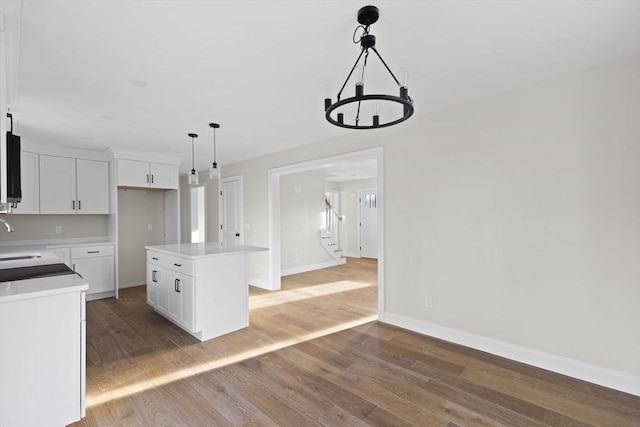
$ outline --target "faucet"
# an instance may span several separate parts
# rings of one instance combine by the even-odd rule
[[[13,227],[9,222],[2,218],[0,218],[0,222],[4,223],[9,233],[10,232],[14,232],[14,228]]]

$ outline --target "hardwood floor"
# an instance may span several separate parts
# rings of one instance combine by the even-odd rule
[[[282,278],[282,291],[272,292],[250,288],[250,327],[203,343],[171,324],[146,305],[145,286],[120,290],[120,299],[97,300],[87,304],[87,417],[73,426],[224,426],[228,425],[337,426],[379,425],[383,426],[640,426],[640,398],[376,322],[376,264],[373,260],[349,259],[347,265]]]

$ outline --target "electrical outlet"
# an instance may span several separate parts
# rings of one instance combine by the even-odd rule
[[[60,226],[56,226],[55,229],[55,233],[57,234],[61,234],[62,232],[62,227]]]
[[[295,257],[296,261],[301,261],[302,255],[303,254],[298,253],[294,255],[296,256]]]
[[[425,296],[425,307],[427,308],[431,308],[433,307],[433,303],[432,298],[431,296]]]
[[[148,224],[147,226],[147,230],[150,231],[152,230],[152,224]]]

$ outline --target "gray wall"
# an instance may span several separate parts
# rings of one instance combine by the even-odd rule
[[[252,226],[245,234],[245,243],[264,246],[268,241],[268,169],[379,146],[384,148],[385,291],[383,304],[387,313],[437,325],[622,372],[640,374],[640,303],[640,197],[640,125],[640,56],[432,112],[422,112],[416,99],[417,115],[401,125],[369,132],[349,132],[341,137],[223,167],[224,175],[244,174],[244,220]],[[269,280],[268,256],[252,257],[249,276]],[[424,307],[424,295],[433,297],[433,308]]]
[[[324,227],[325,215],[325,190],[328,184],[325,180],[325,173],[318,171],[305,172],[283,175],[280,182],[281,192],[281,266],[283,270],[330,262],[332,258],[320,244],[320,229]],[[299,260],[295,256],[299,254]]]

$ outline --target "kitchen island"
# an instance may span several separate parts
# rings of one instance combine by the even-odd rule
[[[222,245],[217,242],[147,246],[147,303],[159,313],[201,341],[210,339],[249,326],[248,293],[248,263],[247,258],[250,253],[269,250],[265,248],[243,245]]]

